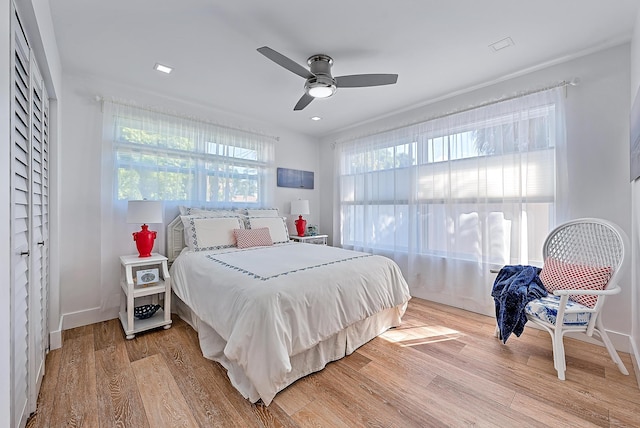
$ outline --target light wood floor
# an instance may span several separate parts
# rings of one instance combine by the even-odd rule
[[[528,328],[520,338],[512,337],[505,346],[493,337],[494,322],[492,318],[414,298],[410,303],[402,325],[371,341],[346,358],[330,364],[323,370],[298,381],[280,393],[269,406],[252,405],[233,389],[220,365],[201,357],[196,334],[186,323],[175,317],[172,329],[147,332],[127,341],[117,320],[65,331],[63,348],[49,352],[36,412],[28,423],[28,427],[326,427],[469,427],[537,427],[640,426],[640,392],[634,374],[623,376],[602,347],[570,339],[566,340],[567,365],[566,381],[559,381],[553,368],[550,340],[548,333]],[[633,373],[632,363],[628,354],[621,354],[626,366]]]

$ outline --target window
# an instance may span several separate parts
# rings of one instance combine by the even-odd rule
[[[342,144],[338,149],[341,231],[342,244],[347,247],[379,251],[407,252],[495,264],[541,260],[542,242],[554,217],[556,194],[556,152],[558,115],[555,98],[534,95],[503,102]]]
[[[248,132],[220,126],[192,119],[188,119],[115,103],[105,103],[105,118],[109,126],[104,127],[108,130],[107,140],[111,142],[114,155],[114,198],[118,200],[137,199],[155,199],[169,201],[194,201],[211,206],[250,205],[261,205],[265,203],[268,190],[267,182],[274,173],[272,163],[274,144],[271,138]]]

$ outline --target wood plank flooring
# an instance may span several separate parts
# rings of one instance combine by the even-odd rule
[[[323,370],[303,378],[278,394],[269,406],[250,404],[232,387],[222,366],[201,356],[196,331],[175,316],[173,328],[138,334],[134,340],[126,340],[117,319],[63,332],[64,347],[48,354],[37,410],[28,422],[27,427],[401,427],[597,427],[640,426],[640,393],[629,354],[620,354],[631,375],[622,376],[603,347],[565,338],[567,364],[566,381],[558,381],[553,365],[550,338],[546,332],[528,328],[520,338],[513,337],[504,345],[493,337],[494,322],[492,318],[415,298],[410,303],[402,325],[367,343],[350,356],[330,364]]]

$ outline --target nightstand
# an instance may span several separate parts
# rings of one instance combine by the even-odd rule
[[[163,326],[166,330],[171,327],[171,282],[167,264],[168,258],[153,252],[150,257],[140,257],[136,255],[121,256],[121,278],[120,282],[123,293],[119,316],[127,339],[133,339],[136,333]],[[150,318],[140,319],[133,316],[137,298],[149,296],[155,305],[159,299],[163,300],[163,307],[159,309]]]
[[[290,239],[298,242],[316,244],[323,245],[327,245],[327,241],[328,235],[308,235],[304,236],[292,235],[291,234]]]

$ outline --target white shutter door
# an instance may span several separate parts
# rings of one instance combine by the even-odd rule
[[[46,332],[44,323],[46,306],[44,301],[46,285],[44,281],[45,236],[44,231],[44,165],[45,161],[44,98],[43,82],[37,67],[36,62],[32,59],[31,64],[31,198],[31,238],[29,296],[29,413],[35,411],[37,402],[37,396],[44,372],[44,367],[46,348],[45,340]]]
[[[28,415],[29,401],[28,389],[29,377],[28,359],[29,345],[29,237],[30,162],[30,105],[29,48],[15,13],[12,17],[12,78],[13,82],[11,98],[12,106],[11,128],[12,132],[11,151],[12,160],[11,171],[11,281],[12,361],[11,367],[12,401],[12,426],[23,426]]]

